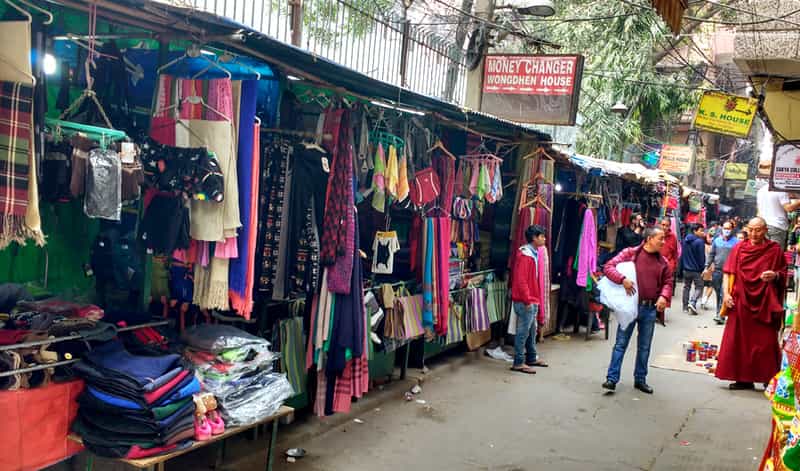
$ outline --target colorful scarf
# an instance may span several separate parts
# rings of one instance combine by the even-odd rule
[[[257,81],[243,81],[241,87],[241,95],[239,109],[239,124],[237,174],[239,187],[239,209],[242,225],[241,233],[237,240],[239,257],[231,260],[229,276],[229,292],[233,309],[249,320],[253,307],[252,288],[256,246],[255,242],[258,220],[257,210],[258,200],[258,170],[260,166],[260,153],[258,148],[259,126],[249,124],[255,121]],[[248,277],[251,281],[248,288]]]

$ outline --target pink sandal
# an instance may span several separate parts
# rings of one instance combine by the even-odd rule
[[[212,435],[218,435],[224,433],[225,429],[225,424],[221,416],[217,410],[212,410],[207,413],[206,416],[210,425]]]
[[[210,439],[212,435],[212,429],[210,424],[206,417],[207,416],[196,416],[195,419],[195,439],[198,441],[205,441]]]

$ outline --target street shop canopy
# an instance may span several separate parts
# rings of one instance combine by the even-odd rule
[[[588,173],[593,173],[599,176],[607,175],[620,177],[626,180],[635,181],[642,183],[653,184],[662,182],[666,183],[679,184],[680,182],[677,178],[665,172],[654,169],[650,169],[638,163],[625,163],[601,159],[593,157],[577,154],[572,154],[569,159],[571,163],[584,170]]]
[[[94,2],[83,0],[54,0],[59,4],[82,11],[88,12],[92,5],[96,5],[98,16],[117,24],[139,27],[154,32],[158,38],[175,39],[188,39],[201,43],[217,44],[234,52],[263,60],[289,74],[305,78],[315,83],[339,91],[343,94],[352,93],[383,101],[392,106],[414,109],[431,115],[446,123],[492,137],[514,142],[525,140],[534,141],[545,144],[550,142],[549,135],[519,124],[487,114],[463,108],[453,104],[375,79],[299,48],[279,41],[229,19],[190,8],[179,7],[149,0],[98,0]]]

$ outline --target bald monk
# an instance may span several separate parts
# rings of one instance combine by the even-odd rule
[[[724,267],[723,289],[724,293],[723,303],[727,306],[728,320],[724,332],[716,375],[718,379],[734,381],[729,387],[733,390],[754,389],[754,383],[767,383],[780,369],[779,331],[783,323],[783,311],[786,263],[782,249],[777,243],[767,239],[768,228],[764,219],[757,217],[750,220],[747,227],[749,238],[733,248]],[[732,289],[729,282],[730,276],[734,277]]]

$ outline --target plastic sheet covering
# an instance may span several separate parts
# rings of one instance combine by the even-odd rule
[[[185,330],[181,337],[184,342],[194,349],[219,353],[226,350],[247,346],[262,345],[267,347],[271,344],[265,339],[250,334],[240,329],[228,325],[208,324],[202,324]]]
[[[257,345],[255,346],[247,346],[225,351],[222,355],[226,355],[233,352],[246,351],[248,355],[246,360],[238,361],[226,361],[225,356],[217,356],[201,361],[202,353],[189,350],[184,354],[192,364],[195,375],[206,390],[218,396],[227,394],[246,383],[242,378],[251,375],[256,372],[271,372],[273,368],[273,362],[279,358],[280,354],[269,351],[267,345]]]
[[[92,149],[89,154],[89,163],[86,178],[86,192],[84,202],[84,211],[88,217],[119,221],[121,217],[121,162],[118,154],[114,150]]]
[[[294,395],[294,391],[285,374],[274,373],[264,371],[249,377],[241,379],[234,391],[226,395],[215,394],[220,405],[226,425],[239,426],[251,424],[276,413],[283,404],[285,400]]]

